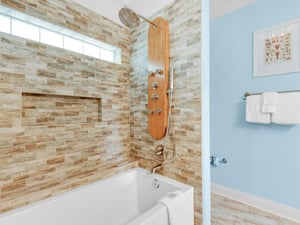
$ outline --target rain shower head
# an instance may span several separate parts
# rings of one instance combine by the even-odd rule
[[[156,27],[157,27],[157,25],[151,21],[144,17],[135,13],[134,11],[126,7],[119,9],[119,17],[122,23],[129,28],[134,28],[138,27],[140,23],[140,19],[138,18],[141,18],[152,25]]]
[[[135,28],[139,26],[140,22],[139,16],[132,10],[128,8],[123,8],[119,10],[119,17],[122,23],[126,26],[130,28]]]

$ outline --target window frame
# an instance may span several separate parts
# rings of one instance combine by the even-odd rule
[[[4,6],[0,3],[0,15],[6,17],[10,18],[10,32],[0,31],[1,32],[38,42],[43,44],[60,48],[90,57],[100,59],[112,63],[121,64],[121,48],[117,47],[92,38],[82,34],[65,28],[34,17],[28,15],[8,7]],[[39,37],[35,39],[28,38],[26,35],[13,35],[13,20],[15,20],[28,25],[33,26],[39,29]],[[44,30],[49,31],[61,35],[63,40],[62,47],[42,41],[41,33],[43,29]],[[65,38],[68,39],[68,38],[76,40],[82,42],[82,48],[80,51],[74,50],[65,47]],[[99,56],[97,57],[91,54],[85,53],[84,45],[86,44],[98,48]],[[113,56],[111,60],[101,56],[101,50],[105,51],[109,51]]]

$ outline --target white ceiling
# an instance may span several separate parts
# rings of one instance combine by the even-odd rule
[[[239,9],[255,2],[257,0],[210,0],[210,19],[214,19]]]
[[[73,0],[76,2],[86,7],[95,11],[99,14],[112,20],[120,24],[122,24],[121,23],[118,17],[118,11],[123,7],[126,5],[137,13],[142,15],[146,17],[150,16],[157,11],[170,3],[175,0]]]
[[[118,17],[118,11],[126,5],[137,13],[142,15],[146,17],[150,16],[157,11],[170,3],[175,0],[73,0],[76,2],[114,21],[120,24],[121,23]],[[210,0],[210,8],[211,20],[241,8],[250,4],[257,0]]]

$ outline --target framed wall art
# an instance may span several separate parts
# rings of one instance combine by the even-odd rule
[[[254,58],[254,77],[259,77],[280,74],[290,73],[300,71],[300,39],[299,30],[300,24],[300,20],[294,20],[283,24],[255,32],[253,37],[254,43],[254,52],[253,50]]]

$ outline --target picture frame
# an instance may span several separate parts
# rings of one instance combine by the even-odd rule
[[[253,55],[254,77],[260,77],[274,75],[291,73],[300,71],[300,19],[299,19],[265,29],[254,32],[253,37],[254,44]]]

